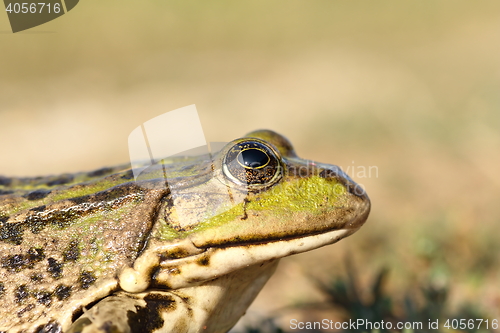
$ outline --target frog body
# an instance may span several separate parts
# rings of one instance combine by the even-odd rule
[[[0,302],[0,332],[25,333],[54,332],[227,332],[239,319],[275,270],[280,258],[334,243],[360,229],[369,214],[370,202],[365,192],[337,167],[300,159],[286,138],[272,131],[260,130],[230,143],[215,156],[208,155],[159,161],[135,181],[132,170],[119,167],[57,177],[15,179],[0,177]]]

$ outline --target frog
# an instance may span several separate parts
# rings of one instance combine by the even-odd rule
[[[0,302],[0,332],[18,333],[187,332],[228,332],[243,315],[276,269],[281,258],[332,244],[356,232],[367,220],[371,204],[366,192],[337,166],[299,158],[288,138],[269,130],[258,130],[230,142],[217,153],[186,157],[173,157],[156,161],[137,178],[130,166],[107,167],[93,171],[47,177],[16,178],[0,177]]]

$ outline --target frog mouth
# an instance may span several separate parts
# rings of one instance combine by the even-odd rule
[[[323,233],[292,239],[271,241],[266,243],[261,243],[229,246],[225,247],[213,247],[200,249],[186,243],[182,245],[199,253],[176,259],[163,259],[167,250],[172,250],[171,245],[169,249],[160,247],[155,251],[149,251],[137,259],[133,267],[126,268],[119,276],[120,287],[126,291],[135,293],[153,289],[176,289],[194,286],[230,273],[248,266],[276,260],[286,256],[308,251],[322,246],[334,243],[358,230],[356,229],[339,229]]]

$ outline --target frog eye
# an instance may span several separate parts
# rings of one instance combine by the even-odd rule
[[[255,187],[262,185],[268,186],[274,184],[281,176],[281,166],[280,159],[277,152],[273,148],[262,142],[255,140],[245,140],[235,144],[228,150],[223,162],[223,170],[226,177],[237,184],[248,185]]]

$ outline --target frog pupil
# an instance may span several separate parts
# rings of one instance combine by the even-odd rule
[[[237,158],[239,163],[245,167],[252,168],[258,168],[267,165],[269,162],[269,156],[264,152],[258,149],[249,149],[242,151],[238,154]]]

